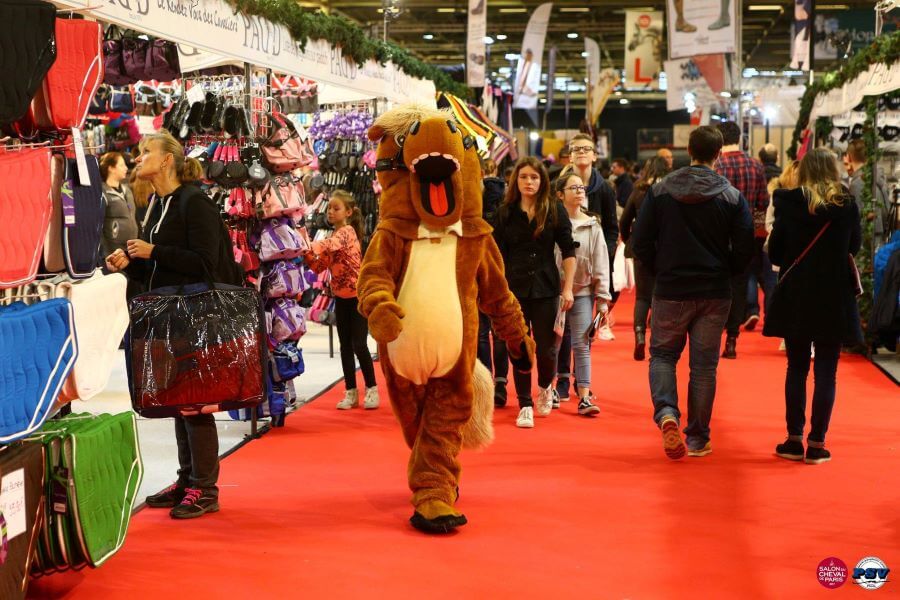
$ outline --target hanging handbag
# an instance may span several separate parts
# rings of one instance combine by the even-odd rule
[[[109,109],[114,112],[129,113],[135,112],[134,99],[132,95],[130,87],[126,86],[121,88],[111,87],[110,94]]]
[[[162,82],[167,82],[175,80],[181,77],[179,56],[176,44],[167,40],[156,38],[149,42],[147,49],[147,55],[145,63],[143,80],[154,80]]]
[[[146,77],[146,71],[148,52],[151,43],[149,39],[135,35],[124,36],[121,40],[122,48],[122,59],[125,72],[130,79],[129,83],[133,83],[140,80],[146,80],[151,78]]]
[[[101,85],[95,94],[88,109],[88,113],[91,115],[105,115],[109,110],[109,103],[111,95],[110,88],[106,85]]]
[[[308,250],[308,246],[304,239],[300,237],[290,224],[288,220],[284,218],[266,220],[261,233],[260,250],[260,260],[265,261],[270,261],[295,258],[300,256]]]
[[[306,332],[306,311],[298,305],[295,300],[287,298],[280,298],[270,301],[266,315],[270,337],[276,344],[288,340],[299,340]]]
[[[129,84],[136,81],[128,75],[125,69],[122,51],[122,34],[119,28],[115,26],[110,26],[107,30],[102,46],[104,67],[104,82],[107,84],[120,86]]]
[[[256,191],[256,215],[260,220],[288,215],[296,215],[301,216],[305,207],[303,188],[295,183],[290,176],[277,176],[272,178],[268,186],[261,191]]]
[[[137,296],[129,304],[131,318],[126,353],[130,391],[134,410],[145,417],[171,417],[186,411],[212,412],[254,406],[265,397],[266,362],[265,321],[258,292],[253,289],[206,282],[202,283],[158,288]]]
[[[268,113],[271,132],[262,144],[261,149],[269,170],[275,173],[284,173],[309,164],[311,158],[305,151],[303,143],[293,123],[281,113]]]
[[[279,343],[270,354],[270,372],[273,380],[277,382],[283,382],[298,377],[304,373],[305,367],[302,355],[302,350],[292,343]]]
[[[303,293],[306,288],[306,285],[299,266],[291,261],[277,261],[271,268],[267,274],[263,277],[262,284],[263,296],[269,299],[288,296],[295,297]]]

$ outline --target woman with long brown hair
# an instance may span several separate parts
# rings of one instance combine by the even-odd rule
[[[662,179],[670,172],[669,163],[665,158],[658,156],[647,161],[640,178],[635,184],[632,192],[626,203],[620,222],[620,236],[625,245],[625,257],[634,259],[636,298],[634,310],[634,326],[635,346],[633,356],[635,361],[643,361],[645,357],[646,331],[655,282],[655,278],[651,269],[633,256],[630,239],[633,225],[645,197],[651,186]]]
[[[776,456],[816,464],[830,460],[831,456],[824,444],[836,396],[836,372],[842,344],[854,345],[863,341],[856,297],[856,275],[852,257],[861,247],[861,229],[858,207],[841,183],[836,156],[826,149],[813,149],[805,155],[799,165],[799,188],[777,190],[774,197],[775,219],[768,250],[772,263],[780,267],[779,278],[764,326],[763,335],[784,338],[787,352],[787,369],[785,385],[787,440],[776,446]],[[812,343],[815,347],[814,384],[810,429],[804,455],[803,434],[806,419],[806,388],[810,365]]]
[[[539,392],[536,409],[538,416],[548,417],[552,410],[552,384],[556,369],[558,347],[553,329],[558,310],[568,311],[573,303],[573,280],[576,260],[571,222],[563,205],[550,195],[549,175],[542,162],[533,157],[522,157],[515,166],[508,182],[506,195],[498,213],[495,225],[494,236],[504,260],[506,276],[510,289],[519,301],[535,342]],[[513,373],[520,408],[516,425],[525,428],[533,428],[535,407],[531,394],[531,373]],[[564,275],[561,283],[554,252],[556,246],[561,250]]]

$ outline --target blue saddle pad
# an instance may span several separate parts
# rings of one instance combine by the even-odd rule
[[[77,358],[77,346],[72,305],[66,299],[54,299],[30,305],[18,302],[8,306],[0,306],[0,373],[4,373],[0,380],[0,443],[6,443],[23,437],[40,428],[51,411],[63,385]]]
[[[90,277],[101,262],[101,250],[102,232],[105,219],[106,203],[102,193],[101,177],[97,160],[95,156],[87,156],[86,161],[90,182],[82,182],[78,175],[76,159],[67,159],[66,175],[62,191],[63,223],[63,252],[68,274],[74,278],[83,278]]]

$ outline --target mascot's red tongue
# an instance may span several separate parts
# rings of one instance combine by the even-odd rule
[[[449,204],[446,192],[445,183],[441,182],[442,183],[428,183],[429,187],[429,198],[432,212],[435,216],[440,217],[446,215],[449,209]]]

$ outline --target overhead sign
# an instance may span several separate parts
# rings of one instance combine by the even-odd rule
[[[665,61],[665,69],[667,85],[666,96],[668,112],[685,109],[692,113],[699,108],[706,108],[711,105],[717,103],[717,98],[700,69],[692,58]]]
[[[57,0],[58,4],[81,9],[95,18],[179,43],[184,49],[190,47],[221,57],[213,60],[230,59],[272,69],[281,73],[296,75],[357,90],[398,102],[421,101],[434,98],[435,89],[433,81],[413,78],[391,63],[383,65],[372,59],[360,66],[344,57],[340,47],[333,47],[325,40],[310,40],[303,51],[286,28],[259,17],[238,13],[224,0],[106,0],[100,4],[95,0]]]
[[[486,46],[484,39],[486,35],[486,28],[487,0],[469,0],[466,55],[466,66],[467,86],[472,87],[483,87],[485,83]]]
[[[667,0],[667,15],[669,38],[669,55],[671,59],[684,58],[702,54],[733,53],[736,47],[736,34],[734,8],[735,1],[730,0]]]
[[[867,96],[876,96],[900,89],[900,60],[890,65],[879,63],[870,65],[868,70],[841,87],[819,95],[814,99],[810,119],[811,124],[820,116],[831,116],[845,113],[853,109]]]
[[[533,12],[529,20],[524,36],[519,60],[516,71],[516,84],[514,90],[514,108],[525,109],[536,109],[538,102],[538,96],[541,78],[541,64],[546,34],[552,8],[552,3],[546,3],[538,6]]]
[[[663,13],[659,11],[626,10],[625,15],[625,84],[626,88],[659,89],[659,74],[662,68],[664,31],[663,26]]]
[[[809,59],[811,40],[810,13],[812,0],[796,0],[795,5],[794,18],[792,28],[792,53],[791,68],[795,69],[810,70]]]

